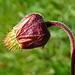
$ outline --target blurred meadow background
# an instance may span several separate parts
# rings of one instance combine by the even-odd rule
[[[70,29],[75,39],[75,0],[0,0],[0,75],[70,75],[71,71],[71,59],[70,48],[70,44],[69,39],[66,33],[63,29],[59,29],[61,28],[55,26],[53,27],[48,28],[49,32],[50,30],[51,37],[43,49],[42,48],[38,48],[23,50],[16,49],[15,51],[10,51],[1,43],[4,41],[2,41],[6,33],[16,25],[26,14],[33,13],[39,13],[44,16],[44,21],[59,21],[65,23]]]

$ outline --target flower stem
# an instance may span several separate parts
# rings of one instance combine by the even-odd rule
[[[48,21],[50,22],[46,22],[44,23],[48,26],[46,27],[57,26],[58,26],[66,31],[68,35],[70,40],[71,50],[71,75],[74,75],[74,67],[75,59],[74,61],[75,57],[75,52],[74,39],[72,34],[68,27],[64,24],[60,22],[56,21]]]

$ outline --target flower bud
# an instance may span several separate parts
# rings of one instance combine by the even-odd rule
[[[32,48],[44,46],[47,42],[50,36],[49,31],[48,33],[47,26],[45,24],[41,15],[34,13],[27,15],[13,28],[15,36],[16,39],[21,49],[31,49]]]

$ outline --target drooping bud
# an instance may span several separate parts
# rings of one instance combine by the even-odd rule
[[[41,15],[34,13],[27,15],[13,28],[15,36],[16,39],[20,47],[20,48],[25,49],[29,49],[37,47],[41,47],[45,45],[47,42],[50,36],[49,31],[48,33],[47,26],[45,24]]]

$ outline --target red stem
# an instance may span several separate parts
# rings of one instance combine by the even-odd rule
[[[66,25],[60,22],[56,21],[49,21],[51,22],[46,22],[44,23],[48,26],[46,27],[54,26],[58,26],[66,31],[68,35],[70,40],[71,50],[71,75],[74,75],[74,67],[75,59],[74,61],[75,57],[75,50],[74,43],[74,39],[72,34],[68,28],[67,26],[66,28]]]

